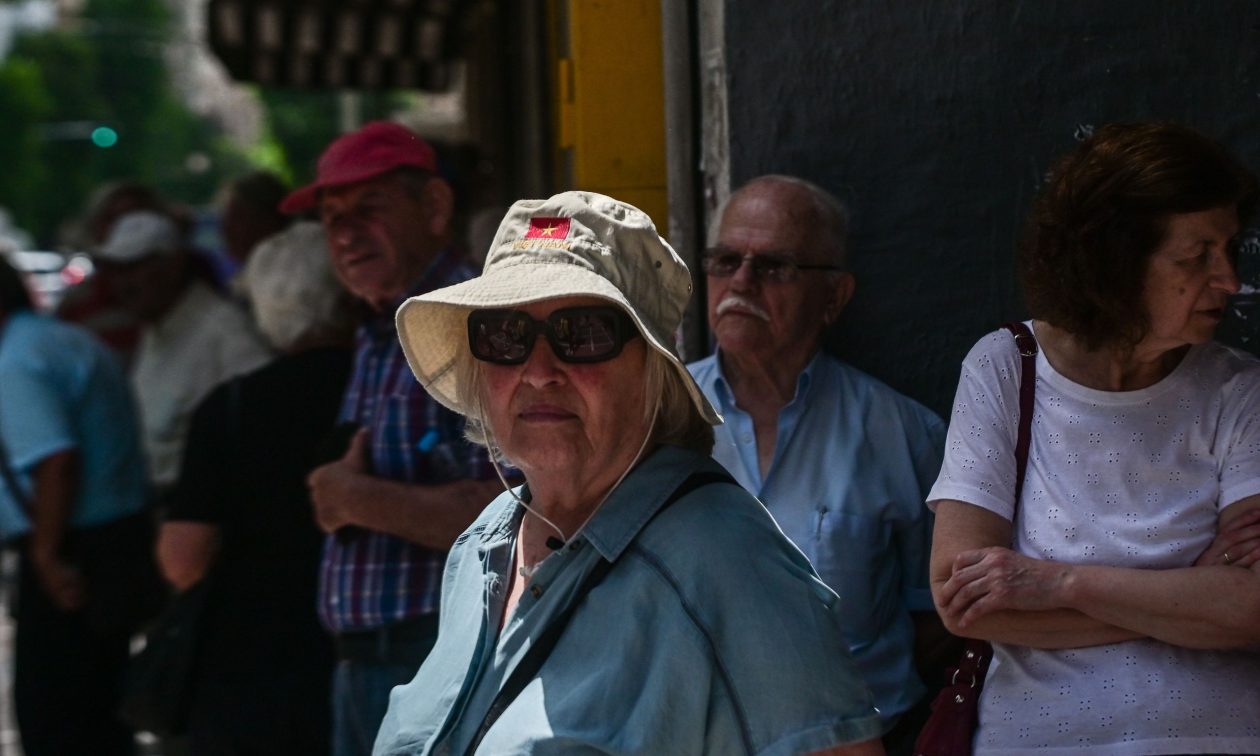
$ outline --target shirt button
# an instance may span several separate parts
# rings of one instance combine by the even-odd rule
[[[540,598],[543,593],[543,589],[538,585],[534,585],[530,587],[530,591],[533,597],[536,599]]]
[[[747,444],[752,442],[753,438],[750,434],[744,434],[741,439],[743,443]]]

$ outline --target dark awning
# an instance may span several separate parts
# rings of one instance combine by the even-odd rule
[[[213,0],[207,5],[210,46],[234,79],[267,85],[306,88],[340,88],[374,90],[395,88],[443,91],[451,85],[453,61],[459,53],[461,8],[467,3],[452,0]]]

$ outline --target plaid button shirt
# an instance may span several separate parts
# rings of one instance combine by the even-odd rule
[[[463,478],[492,479],[496,477],[485,450],[464,440],[464,419],[434,401],[413,376],[403,355],[391,310],[374,316],[357,331],[354,367],[339,417],[369,429],[372,471],[380,477],[424,485],[440,484]],[[446,555],[380,532],[347,526],[326,538],[320,574],[319,614],[326,627],[333,632],[371,629],[438,611],[441,579]],[[411,296],[467,280],[475,275],[456,254],[448,251],[434,263]]]

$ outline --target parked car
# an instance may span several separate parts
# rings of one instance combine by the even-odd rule
[[[82,253],[68,254],[54,251],[36,250],[20,250],[3,252],[10,263],[26,276],[35,307],[42,312],[50,312],[57,306],[67,289],[83,281],[92,273],[93,267],[90,258]]]

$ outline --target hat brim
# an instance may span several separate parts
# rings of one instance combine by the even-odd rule
[[[654,333],[636,313],[622,292],[603,276],[582,267],[544,262],[534,262],[499,266],[476,278],[409,299],[400,306],[395,318],[404,355],[417,379],[438,402],[463,415],[467,414],[466,392],[472,388],[458,385],[459,363],[473,359],[467,343],[467,315],[475,309],[514,307],[552,299],[581,296],[605,299],[619,306],[631,318],[649,346],[665,357],[682,379],[698,414],[711,425],[722,424],[722,418],[706,397],[671,346],[673,334]]]
[[[354,173],[344,174],[334,179],[317,180],[292,192],[281,201],[278,208],[283,214],[294,215],[303,213],[317,206],[319,192],[325,189],[351,185],[377,178],[398,169],[411,167],[423,170],[431,170],[431,166],[414,161],[400,161],[390,165],[370,167]]]
[[[277,209],[284,214],[293,215],[306,212],[315,206],[318,193],[325,185],[315,182],[293,191],[282,200]]]

